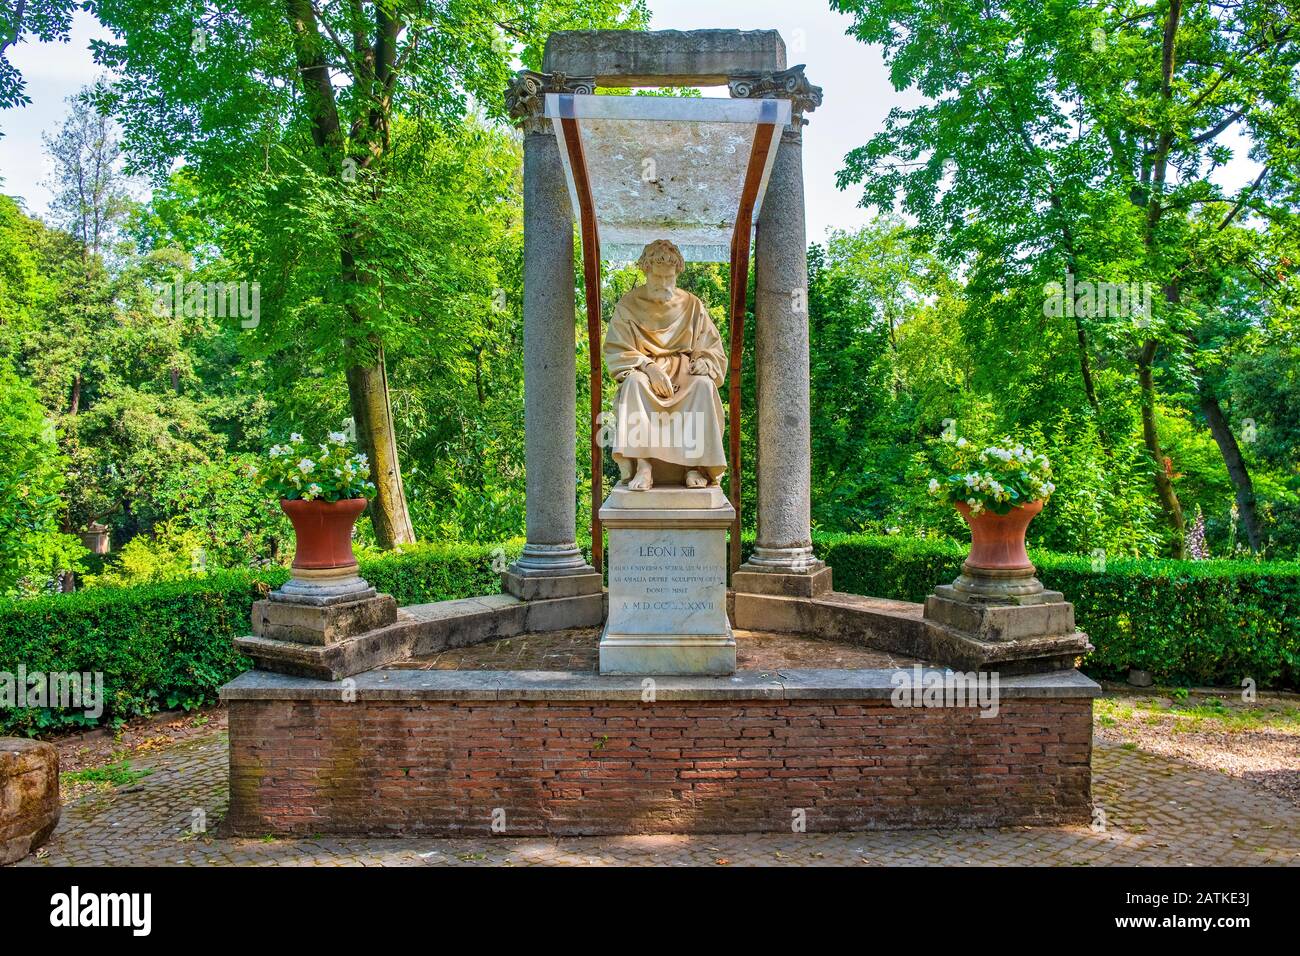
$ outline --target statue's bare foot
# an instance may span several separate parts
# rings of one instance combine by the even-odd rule
[[[708,484],[708,478],[696,469],[691,469],[686,472],[684,480],[686,488],[705,488]]]
[[[636,474],[628,483],[628,489],[635,491],[650,490],[653,486],[653,477],[650,463],[648,459],[638,459],[637,463]]]

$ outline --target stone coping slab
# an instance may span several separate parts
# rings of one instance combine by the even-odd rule
[[[220,689],[221,700],[337,700],[345,693],[358,700],[457,700],[640,701],[647,690],[646,677],[606,675],[586,672],[373,670],[351,677],[348,684],[258,671],[247,672]],[[892,678],[900,669],[783,669],[767,672],[741,671],[729,677],[663,676],[652,678],[655,700],[745,700],[888,699],[896,688]],[[1001,699],[1052,698],[1093,698],[1101,695],[1101,686],[1075,669],[1048,673],[999,677],[998,692]],[[925,675],[948,673],[946,668],[923,668]]]
[[[787,68],[785,42],[776,30],[703,29],[634,31],[626,30],[569,30],[552,32],[545,43],[542,68],[544,72],[562,72],[575,77],[593,77],[599,86],[718,86],[726,84],[731,75],[749,72],[780,71]]]

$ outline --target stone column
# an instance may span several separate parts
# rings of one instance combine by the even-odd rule
[[[582,82],[559,74],[540,74],[521,70],[507,94],[507,105],[524,133],[524,322],[526,517],[526,543],[520,559],[502,574],[503,589],[523,600],[600,593],[603,579],[585,560],[576,542],[576,403],[575,292],[573,254],[573,213],[552,121],[541,116],[546,92],[591,92]]]
[[[810,400],[806,241],[802,155],[803,115],[821,103],[821,89],[808,84],[800,65],[785,71],[732,77],[729,86],[733,96],[765,98],[783,97],[792,100],[792,122],[782,133],[760,213],[755,246],[755,317],[758,435],[757,462],[758,491],[757,540],[753,555],[732,578],[737,592],[780,593],[808,596],[830,589],[829,569],[813,555],[810,526]]]

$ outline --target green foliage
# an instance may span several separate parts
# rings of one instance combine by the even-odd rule
[[[101,572],[86,574],[82,583],[88,588],[119,587],[179,580],[204,573],[205,560],[203,546],[204,536],[199,529],[189,526],[179,517],[158,523],[150,533],[138,535],[130,540],[105,563]]]
[[[0,10],[0,54],[4,54],[9,46],[30,38],[42,42],[68,42],[73,13],[82,6],[82,0],[29,0],[24,3],[6,3]],[[12,64],[7,55],[0,55],[0,110],[28,104],[31,100],[26,94],[23,76]]]
[[[66,783],[88,783],[114,788],[132,785],[153,772],[151,768],[133,769],[128,760],[123,759],[116,762],[98,767],[87,768],[82,770],[63,773],[60,778]]]
[[[539,69],[543,39],[552,29],[646,26],[644,2],[454,0],[444,3],[238,0],[197,9],[161,0],[98,0],[92,10],[112,35],[93,48],[107,75],[93,100],[121,121],[124,155],[156,178],[146,206],[127,203],[116,129],[81,98],[49,143],[57,179],[54,229],[0,198],[0,594],[33,596],[79,560],[75,532],[104,521],[119,549],[62,609],[84,622],[81,599],[110,601],[108,587],[135,584],[209,594],[221,568],[242,569],[245,591],[275,581],[292,539],[274,498],[250,474],[259,450],[308,419],[368,435],[365,409],[390,407],[398,461],[373,460],[377,482],[391,482],[399,464],[416,536],[433,541],[508,542],[524,531],[521,153],[517,134],[503,128],[503,91],[517,62]],[[1184,508],[1203,511],[1210,553],[1233,556],[1248,543],[1246,503],[1256,505],[1260,558],[1300,556],[1300,310],[1295,12],[1276,0],[1163,4],[956,0],[835,0],[860,40],[881,45],[895,86],[921,94],[848,158],[840,184],[860,183],[877,216],[809,251],[812,507],[816,532],[891,532],[884,545],[928,587],[950,575],[949,542],[961,552],[967,531],[954,509],[926,493],[930,449],[948,426],[980,444],[1009,433],[1051,458],[1057,494],[1030,528],[1031,544],[1064,555],[1155,556],[1175,543],[1154,479],[1167,475]],[[1277,616],[1253,591],[1215,593],[1216,564],[1189,586],[1207,610],[1206,635],[1183,635],[1180,618],[1109,620],[1095,574],[1076,581],[1091,607],[1097,666],[1121,669],[1142,643],[1172,675],[1214,672],[1211,659],[1283,662],[1294,645],[1268,631]],[[365,560],[383,588],[408,601],[495,590],[488,545]],[[1064,277],[1150,283],[1161,291],[1148,324],[1044,301]],[[119,710],[194,705],[235,665],[219,656],[196,677],[145,659]],[[226,317],[158,308],[168,284],[258,281],[262,313],[250,329]],[[745,501],[755,502],[755,325],[747,321],[742,360],[741,479]],[[0,13],[0,43],[64,39],[73,3],[28,0],[22,24]],[[690,264],[680,282],[703,299],[727,338],[729,281],[718,264]],[[578,310],[578,537],[587,536],[586,344]],[[1243,130],[1261,177],[1235,190],[1226,188],[1227,130]],[[1115,581],[1115,606],[1135,610],[1129,581],[1176,593],[1146,564]],[[607,309],[632,286],[634,270],[608,270],[602,295]],[[0,56],[0,107],[22,101],[21,79]],[[362,402],[351,369],[381,370],[380,402]],[[218,640],[159,616],[163,643]],[[1172,77],[1163,84],[1161,46],[1174,10]],[[1238,605],[1250,613],[1232,645],[1227,621]],[[1235,444],[1253,486],[1229,469]],[[1148,343],[1150,383],[1133,374]],[[375,536],[369,521],[359,527],[358,551]],[[302,78],[330,74],[328,93]],[[48,419],[55,441],[31,440]],[[214,623],[200,601],[195,629]]]
[[[244,345],[248,355],[268,360],[270,381],[291,397],[278,408],[289,419],[307,387],[327,393],[326,402],[305,401],[316,412],[350,408],[361,447],[370,456],[378,488],[369,519],[385,546],[412,540],[414,532],[403,498],[402,459],[429,433],[422,418],[441,420],[441,403],[417,409],[413,428],[396,417],[411,396],[392,393],[388,369],[403,369],[412,392],[445,396],[464,384],[466,365],[472,361],[483,398],[481,327],[497,296],[497,245],[512,216],[507,194],[514,188],[517,146],[500,126],[516,59],[535,65],[546,34],[559,28],[637,28],[647,20],[643,3],[618,0],[554,0],[545,4],[507,0],[451,0],[447,3],[242,0],[209,8],[198,23],[192,10],[164,0],[100,0],[95,13],[113,32],[113,41],[95,44],[96,59],[112,76],[99,87],[97,102],[126,126],[125,146],[134,163],[161,178],[181,160],[189,172],[195,206],[215,224],[212,237],[231,270],[262,288],[263,314]]]
[[[1102,441],[1094,418],[1062,412],[1049,427],[1030,426],[1023,430],[1024,438],[1052,460],[1056,489],[1050,505],[1035,519],[1029,530],[1032,541],[1040,547],[1062,553],[1090,554],[1099,548],[1112,555],[1149,556],[1158,553],[1160,540],[1158,507],[1150,492],[1149,465],[1139,441],[1133,440],[1108,449]]]
[[[66,465],[56,445],[53,424],[47,421],[34,390],[17,378],[6,360],[0,357],[0,595],[38,592],[49,588],[61,572],[79,570],[86,551],[78,539],[62,530],[59,518],[63,510],[58,496],[64,485],[63,469]]]
[[[503,544],[494,546],[454,543],[422,544],[369,560],[361,560],[361,574],[381,592],[392,594],[400,604],[415,604],[497,593],[500,588],[500,572],[518,557],[523,547],[523,540],[513,539]]]
[[[257,478],[258,457],[250,454],[225,455],[213,461],[195,463],[164,476],[153,490],[153,497],[163,514],[174,516],[168,519],[198,533],[203,554],[201,565],[207,569],[257,567],[276,563],[281,555],[293,551],[292,528],[274,498],[268,494]]]
[[[247,662],[236,654],[230,639],[247,631],[251,602],[260,594],[259,580],[246,573],[226,572],[192,580],[85,591],[0,605],[0,669],[14,673],[21,663],[30,672],[100,672],[104,673],[105,719],[124,718],[159,710],[171,695],[212,697],[217,687],[245,668]],[[26,732],[41,726],[77,725],[73,715],[20,709],[0,718],[5,731]]]
[[[999,432],[1035,424],[1055,433],[1054,416],[1064,409],[1076,427],[1130,464],[1129,446],[1142,448],[1150,496],[1164,520],[1135,537],[1144,549],[1154,532],[1160,550],[1182,553],[1182,510],[1199,505],[1214,515],[1222,496],[1206,483],[1230,477],[1240,507],[1229,528],[1208,529],[1218,550],[1240,529],[1263,549],[1249,475],[1259,464],[1230,425],[1231,402],[1250,392],[1233,366],[1257,358],[1261,342],[1281,343],[1294,334],[1296,312],[1298,91],[1293,76],[1300,60],[1294,4],[1263,0],[1156,3],[1012,0],[936,5],[928,0],[832,0],[860,41],[881,46],[895,89],[920,95],[890,112],[881,131],[847,156],[839,185],[862,184],[862,205],[910,215],[917,235],[967,278],[960,324],[969,373],[965,387],[998,397]],[[1071,278],[1151,290],[1151,310],[1063,308],[1060,289]],[[1221,462],[1216,475],[1192,466],[1200,448],[1172,430],[1181,419],[1212,430]],[[1245,143],[1259,174],[1226,167],[1245,152],[1229,139],[1235,132]],[[1269,395],[1253,418],[1277,420],[1286,395]],[[1294,441],[1285,457],[1295,467]],[[956,408],[946,415],[966,423]]]

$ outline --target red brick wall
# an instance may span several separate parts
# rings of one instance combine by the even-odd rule
[[[1090,819],[1091,700],[1085,699],[1002,699],[998,717],[981,719],[975,709],[891,707],[888,701],[711,701],[654,703],[543,701],[406,701],[230,700],[231,808],[225,825],[230,833],[378,833],[489,834],[495,808],[504,810],[504,835],[791,831],[793,810],[805,810],[808,832],[876,828],[1084,823]]]

